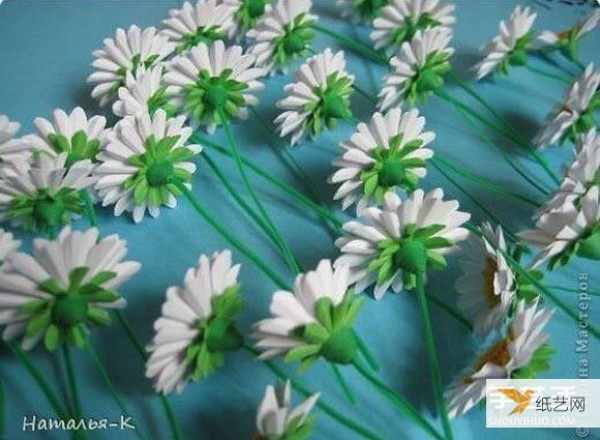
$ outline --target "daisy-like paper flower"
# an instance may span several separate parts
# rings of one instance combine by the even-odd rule
[[[360,212],[372,201],[381,203],[386,193],[395,191],[398,187],[409,191],[416,189],[420,179],[426,175],[426,160],[433,156],[433,151],[425,147],[435,138],[434,132],[424,132],[425,118],[419,115],[418,109],[403,113],[401,109],[396,108],[383,115],[375,112],[369,124],[360,123],[356,133],[348,140],[341,144],[343,155],[332,163],[339,168],[330,178],[330,183],[342,183],[334,196],[334,200],[343,199],[342,208],[345,209],[358,201],[358,212]]]
[[[447,395],[447,406],[449,414],[453,418],[463,415],[485,398],[486,379],[505,379],[514,378],[518,379],[533,378],[550,368],[550,358],[556,351],[546,343],[548,335],[543,332],[553,313],[538,306],[537,300],[528,305],[524,300],[517,304],[514,316],[505,336],[494,343],[476,361],[473,366],[466,368]]]
[[[454,5],[441,3],[437,0],[392,0],[387,6],[383,7],[377,18],[373,22],[373,30],[370,36],[374,43],[375,49],[384,49],[388,51],[396,50],[401,44],[412,39],[417,31],[440,26],[445,27],[451,27],[455,22],[455,18],[452,14],[454,10]]]
[[[594,112],[600,110],[600,93],[598,89],[600,85],[600,72],[591,62],[580,77],[576,79],[565,95],[564,101],[548,119],[548,123],[534,140],[534,144],[541,150],[554,143],[562,143],[567,140],[575,142],[577,138],[596,126]]]
[[[228,249],[209,257],[201,255],[197,268],[188,268],[183,287],[171,287],[167,290],[166,299],[162,307],[161,317],[154,324],[156,333],[151,344],[148,348],[150,355],[146,367],[146,377],[154,379],[156,391],[167,394],[175,390],[180,392],[190,380],[199,380],[209,375],[223,364],[225,353],[240,348],[244,341],[234,322],[235,317],[243,309],[243,300],[239,293],[240,287],[237,280],[240,265],[232,266],[231,253]]]
[[[575,60],[578,58],[579,48],[579,44],[582,38],[588,33],[595,29],[600,21],[600,8],[595,8],[586,18],[584,21],[573,27],[560,32],[544,31],[539,34],[538,39],[546,50],[560,50],[568,59]]]
[[[537,222],[535,229],[522,232],[521,237],[526,241],[541,249],[540,253],[533,262],[532,267],[536,268],[547,260],[551,269],[567,264],[575,254],[581,257],[600,261],[600,186],[594,185],[579,199],[577,204],[570,202],[566,202],[560,207],[541,215]]]
[[[321,260],[315,271],[310,271],[297,277],[294,284],[294,292],[278,291],[273,295],[270,309],[273,317],[257,322],[254,327],[255,332],[254,337],[258,340],[256,347],[264,351],[259,357],[266,360],[283,354],[285,361],[301,361],[301,370],[304,370],[320,357],[334,363],[345,364],[351,363],[356,357],[358,348],[356,336],[352,328],[352,324],[365,299],[357,296],[348,287],[348,269],[340,266],[334,270],[329,260]]]
[[[249,29],[255,26],[256,22],[264,15],[268,5],[275,0],[224,0],[224,4],[233,9],[235,21],[237,26],[236,31],[240,31],[243,36]]]
[[[454,52],[448,45],[452,37],[452,29],[441,27],[436,27],[417,32],[411,41],[403,43],[397,55],[390,60],[392,71],[385,76],[383,86],[379,94],[378,108],[382,111],[401,105],[405,100],[413,107],[420,100],[424,101],[431,93],[443,86],[444,82],[443,76],[451,70],[449,59]]]
[[[274,74],[277,70],[285,72],[290,62],[296,59],[306,57],[309,52],[310,46],[315,34],[312,25],[317,21],[317,17],[311,14],[312,0],[278,0],[274,6],[269,8],[263,17],[257,22],[256,26],[247,32],[247,37],[255,41],[248,51],[256,57],[256,66],[264,68],[266,73]]]
[[[467,258],[460,262],[463,274],[456,282],[456,289],[459,295],[458,305],[474,323],[474,332],[480,336],[484,337],[500,327],[507,318],[515,295],[516,284],[514,275],[501,251],[507,252],[507,247],[502,229],[499,225],[495,232],[489,223],[482,223],[483,238],[471,233],[464,246],[464,252]]]
[[[135,25],[126,30],[118,28],[114,39],[104,39],[104,48],[94,51],[93,55],[95,59],[93,65],[95,72],[89,76],[88,82],[96,84],[92,92],[92,97],[99,99],[100,105],[105,106],[116,97],[118,89],[124,85],[128,73],[136,76],[139,70],[148,69],[162,61],[174,51],[175,45],[169,41],[168,37],[156,31],[155,27],[150,27],[143,30]]]
[[[209,46],[202,43],[181,56],[175,59],[169,67],[164,79],[164,85],[171,86],[169,94],[173,99],[173,103],[188,115],[194,124],[206,126],[210,133],[214,132],[217,125],[222,123],[221,117],[231,118],[238,117],[243,119],[247,118],[247,106],[255,105],[259,102],[253,93],[262,89],[264,85],[256,80],[263,75],[263,69],[253,67],[255,60],[253,55],[243,53],[241,46],[226,47],[222,40],[217,40]]]
[[[276,388],[271,385],[267,386],[263,399],[258,409],[256,422],[258,433],[254,440],[307,440],[310,438],[314,421],[310,414],[319,397],[319,393],[314,394],[296,408],[292,408],[291,403],[291,385],[289,379],[283,388]]]
[[[371,22],[379,15],[383,7],[388,4],[390,0],[336,0],[336,4],[341,9],[342,17],[351,17],[353,21]]]
[[[16,157],[22,157],[26,158],[34,148],[26,139],[21,138],[19,139],[14,137],[20,128],[20,123],[10,121],[6,115],[0,114],[0,163],[9,161]]]
[[[231,38],[235,31],[234,12],[232,8],[218,0],[198,0],[194,6],[186,0],[181,9],[173,9],[169,12],[170,18],[163,21],[165,28],[162,33],[169,37],[170,41],[175,44],[177,53],[182,53],[202,43],[210,44],[215,41]]]
[[[21,158],[16,158],[0,169],[0,221],[10,221],[13,226],[21,226],[25,229],[46,232],[55,232],[85,211],[85,203],[80,191],[92,186],[96,180],[91,175],[93,166],[90,160],[81,160],[67,167],[67,153],[62,153],[55,157],[50,156],[45,153],[41,152],[34,155],[28,160]]]
[[[440,269],[446,266],[445,255],[457,249],[457,243],[468,237],[468,231],[460,226],[470,219],[470,214],[458,211],[459,205],[458,201],[442,201],[443,191],[438,188],[427,193],[420,189],[415,190],[407,200],[403,201],[394,193],[387,193],[384,197],[383,208],[369,207],[362,212],[357,221],[349,221],[342,226],[347,235],[336,240],[336,245],[343,254],[335,261],[335,267],[350,266],[350,283],[355,285],[355,292],[359,293],[375,283],[374,296],[379,300],[390,287],[395,292],[414,288],[417,272],[425,273],[427,269]]]
[[[21,245],[21,241],[15,240],[12,233],[0,228],[0,271],[4,269],[5,263],[9,261],[13,254],[19,249]]]
[[[192,133],[191,128],[184,126],[185,116],[174,118],[167,118],[165,111],[160,109],[152,116],[146,113],[138,117],[128,116],[121,120],[110,133],[107,147],[100,155],[100,164],[93,173],[99,178],[95,187],[104,206],[115,204],[114,215],[119,216],[126,211],[132,212],[134,221],[138,223],[142,221],[147,209],[152,217],[159,217],[161,205],[173,208],[177,203],[176,197],[182,193],[177,184],[183,184],[190,188],[192,175],[197,167],[189,160],[202,150],[198,145],[186,144]]]
[[[502,20],[499,27],[500,33],[484,46],[482,50],[486,53],[485,58],[473,67],[477,74],[477,79],[481,79],[495,71],[499,71],[507,75],[510,66],[520,66],[526,64],[527,58],[527,52],[532,45],[533,39],[532,26],[538,14],[532,13],[529,7],[523,8],[518,5],[512,13],[508,22]]]
[[[98,241],[99,231],[95,228],[82,232],[64,228],[56,240],[35,239],[32,254],[17,253],[12,256],[7,268],[0,273],[0,326],[6,326],[2,339],[9,340],[23,336],[22,344],[24,349],[32,349],[41,339],[48,350],[53,351],[60,342],[67,342],[83,348],[87,337],[87,326],[110,325],[110,316],[107,309],[122,308],[127,304],[116,290],[140,269],[140,263],[129,261],[122,261],[127,251],[126,242],[114,234]]]
[[[340,51],[334,54],[328,47],[324,52],[309,58],[298,70],[295,74],[295,82],[286,85],[284,89],[288,96],[277,102],[277,107],[284,111],[274,120],[282,137],[291,134],[291,146],[301,141],[307,134],[313,137],[318,136],[325,128],[332,129],[336,126],[337,120],[351,117],[350,98],[353,91],[354,76],[347,73],[344,52]]]

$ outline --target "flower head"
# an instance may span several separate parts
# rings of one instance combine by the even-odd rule
[[[357,353],[357,343],[356,336],[352,328],[352,324],[363,303],[363,298],[357,296],[348,287],[348,270],[345,266],[333,269],[330,260],[321,260],[315,270],[299,275],[295,280],[293,292],[285,291],[278,291],[273,295],[270,309],[273,317],[262,320],[255,324],[255,337],[258,341],[256,346],[264,351],[260,356],[261,360],[283,355],[286,361],[301,361],[301,369],[304,370],[320,357],[334,363],[345,364],[352,363]]]
[[[389,51],[395,50],[405,42],[411,40],[417,31],[435,27],[450,27],[456,22],[453,15],[454,5],[441,3],[437,0],[392,0],[387,6],[383,7],[373,22],[373,31],[370,36],[375,45],[375,49],[385,49]]]
[[[532,13],[529,7],[523,8],[517,6],[513,12],[508,22],[500,21],[500,34],[494,38],[484,46],[483,50],[486,54],[483,60],[473,67],[477,72],[477,79],[481,79],[493,72],[498,71],[508,75],[509,66],[520,66],[526,64],[527,52],[532,44],[533,39],[532,26],[538,14]]]
[[[95,72],[89,76],[88,82],[96,84],[92,92],[92,97],[99,99],[101,106],[105,106],[116,97],[118,89],[124,85],[128,73],[136,76],[138,72],[144,69],[148,69],[162,61],[174,51],[175,45],[169,41],[168,37],[156,31],[155,27],[150,27],[143,30],[136,26],[131,26],[127,31],[118,28],[114,39],[105,39],[103,48],[95,51],[93,55],[95,59],[93,65]]]
[[[326,128],[333,129],[336,125],[338,119],[349,118],[352,114],[350,107],[350,97],[353,91],[354,76],[347,73],[344,52],[340,51],[334,54],[328,47],[324,52],[309,58],[298,70],[295,74],[295,82],[285,86],[285,91],[288,96],[277,102],[277,107],[284,111],[274,120],[282,137],[291,134],[291,145],[298,143],[308,134],[312,137],[316,137]]]
[[[21,245],[21,241],[15,240],[12,233],[1,228],[0,229],[0,271],[4,269],[5,265],[10,259],[15,252],[19,249]]]
[[[396,108],[383,115],[377,112],[373,115],[369,124],[359,123],[357,131],[350,139],[341,144],[343,155],[332,163],[339,168],[330,178],[330,183],[342,183],[333,199],[343,199],[343,210],[358,201],[358,212],[362,211],[372,200],[380,204],[388,192],[393,192],[399,188],[412,191],[418,186],[419,180],[426,175],[425,161],[433,156],[433,151],[425,147],[435,138],[434,132],[423,132],[425,120],[416,109],[403,113],[401,109]]]
[[[147,209],[152,217],[158,217],[161,206],[175,207],[177,203],[176,197],[182,193],[177,184],[183,184],[190,188],[191,178],[196,169],[195,165],[188,161],[202,150],[200,146],[187,144],[192,132],[191,128],[184,126],[185,116],[174,118],[167,118],[166,114],[161,108],[152,116],[146,113],[138,117],[128,116],[122,119],[110,133],[107,148],[100,154],[100,164],[95,170],[98,181],[95,187],[105,206],[115,204],[114,212],[117,217],[125,211],[132,211],[135,223],[141,222]]]
[[[468,231],[460,226],[470,218],[470,214],[458,211],[459,205],[457,201],[442,201],[443,191],[438,188],[427,193],[420,189],[415,190],[407,200],[403,201],[394,193],[387,193],[384,197],[382,208],[368,207],[359,216],[358,220],[345,223],[343,227],[347,235],[336,240],[336,245],[343,254],[335,262],[335,267],[350,266],[350,284],[356,283],[354,288],[358,294],[369,286],[375,284],[374,297],[380,299],[390,287],[398,294],[403,288],[410,289],[414,287],[417,273],[423,273],[429,268],[438,269],[446,267],[445,255],[458,249],[456,244],[468,237]]]
[[[17,253],[12,256],[6,269],[0,272],[0,325],[6,326],[3,335],[4,341],[23,336],[22,346],[26,349],[32,349],[41,339],[48,350],[53,351],[60,342],[68,342],[79,347],[85,346],[88,326],[110,325],[110,316],[107,309],[123,308],[127,302],[116,292],[120,286],[140,269],[140,263],[129,261],[122,261],[127,251],[126,242],[114,234],[98,241],[99,232],[95,228],[82,232],[64,228],[56,240],[34,239],[32,254]]]
[[[247,115],[247,106],[255,105],[259,102],[253,93],[262,89],[264,85],[256,80],[264,74],[262,69],[254,67],[255,59],[253,55],[243,53],[241,46],[226,47],[222,41],[218,40],[208,46],[202,42],[185,54],[173,60],[164,78],[164,85],[171,86],[169,94],[173,99],[173,103],[184,111],[195,124],[207,126],[209,132],[213,133],[217,125],[222,123],[222,117],[228,118],[237,117],[244,119]]]
[[[146,377],[154,379],[156,391],[167,394],[176,389],[179,393],[190,380],[199,380],[209,375],[223,364],[225,352],[236,350],[242,346],[243,340],[235,325],[234,319],[243,307],[243,301],[239,293],[240,287],[237,280],[240,265],[232,266],[231,253],[228,249],[209,257],[201,254],[197,268],[187,269],[183,286],[171,287],[167,290],[166,299],[162,306],[161,317],[154,323],[155,335],[148,349],[150,355],[146,367]]]
[[[575,60],[578,58],[579,44],[582,38],[588,33],[595,29],[600,21],[600,9],[596,8],[586,17],[584,21],[571,28],[558,32],[544,31],[539,34],[538,39],[542,44],[545,49],[554,50],[560,50],[568,59]]]
[[[277,70],[286,72],[286,68],[293,60],[307,56],[315,33],[312,26],[318,18],[311,14],[312,0],[278,0],[274,6],[268,8],[265,14],[247,34],[248,38],[253,40],[253,44],[248,51],[256,57],[256,66],[265,68],[265,73],[274,74]]]
[[[26,139],[22,138],[18,139],[14,137],[20,127],[19,123],[10,121],[7,116],[0,114],[0,163],[9,161],[16,157],[22,157],[26,158],[34,148]]]
[[[185,52],[201,43],[210,44],[217,40],[224,40],[233,37],[235,31],[234,12],[232,8],[218,0],[198,0],[194,6],[186,0],[181,9],[173,9],[169,11],[170,18],[163,21],[165,28],[163,32],[176,47],[176,53]]]
[[[319,393],[314,394],[308,398],[305,402],[295,408],[291,408],[291,385],[289,379],[283,388],[276,388],[271,385],[267,386],[263,399],[258,409],[256,421],[258,432],[257,440],[267,440],[271,439],[284,440],[308,440],[311,435],[313,420],[309,414],[319,398]]]
[[[264,14],[267,9],[267,6],[275,0],[224,0],[224,3],[228,6],[233,9],[237,28],[243,35],[250,29],[254,27],[256,23]]]
[[[381,10],[391,0],[336,0],[336,4],[341,9],[342,17],[351,17],[356,22],[362,21],[363,22],[372,22],[379,14]]]
[[[421,31],[417,31],[411,41],[403,43],[397,55],[390,60],[392,71],[385,76],[383,86],[379,94],[378,108],[382,111],[401,105],[406,100],[410,106],[416,105],[417,101],[424,100],[434,91],[442,87],[444,83],[443,76],[451,70],[449,58],[454,53],[454,49],[447,47],[452,37],[452,31],[448,28],[436,27]]]
[[[21,226],[25,229],[52,233],[83,213],[85,209],[85,203],[80,191],[92,186],[96,180],[91,176],[93,166],[90,160],[81,160],[67,167],[68,153],[62,153],[54,157],[41,152],[34,155],[28,160],[17,158],[2,166],[0,170],[0,221],[9,220],[13,226]]]
[[[556,352],[546,342],[549,336],[543,332],[553,313],[538,306],[537,301],[528,304],[523,299],[517,306],[513,317],[504,337],[498,339],[475,361],[474,365],[466,368],[447,395],[447,405],[450,417],[458,417],[464,414],[485,398],[486,379],[533,378],[550,368],[549,358]]]

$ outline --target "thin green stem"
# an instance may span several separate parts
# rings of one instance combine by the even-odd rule
[[[355,90],[361,95],[367,99],[371,104],[375,105],[377,102],[377,98],[373,96],[355,84],[352,85],[352,86],[354,90]]]
[[[387,66],[390,64],[387,57],[374,50],[368,46],[356,41],[341,34],[333,31],[325,27],[323,27],[317,24],[313,24],[313,28],[317,31],[328,36],[333,38],[350,49],[356,52],[360,55],[364,56],[379,64]]]
[[[375,357],[371,352],[368,347],[362,339],[356,334],[356,342],[357,340],[359,350],[365,360],[371,369],[375,371],[380,371],[380,366]]]
[[[80,191],[80,193],[83,199],[85,204],[86,213],[89,222],[92,227],[96,227],[98,224],[97,218],[94,207],[93,202],[88,190],[85,189]]]
[[[466,328],[470,331],[473,331],[473,326],[471,322],[459,311],[444,301],[433,295],[426,294],[427,298],[434,304],[454,318]]]
[[[355,396],[347,382],[343,376],[338,366],[334,363],[330,363],[332,370],[337,381],[350,403],[355,406],[357,403]]]
[[[593,296],[600,296],[600,292],[598,291],[579,289],[570,288],[562,286],[552,285],[546,285],[545,288],[550,289],[568,292],[573,293],[584,293]]]
[[[70,393],[70,398],[73,410],[73,417],[77,419],[82,419],[82,411],[77,382],[73,365],[72,357],[70,347],[67,342],[62,344],[62,350],[68,382]]]
[[[545,71],[545,70],[534,67],[526,63],[525,67],[532,72],[543,76],[553,80],[559,82],[564,85],[565,84],[569,84],[570,80],[560,75]]]

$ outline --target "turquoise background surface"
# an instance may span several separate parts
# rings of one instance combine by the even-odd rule
[[[21,135],[31,132],[35,116],[50,118],[55,107],[69,110],[80,104],[88,113],[101,112],[89,96],[91,88],[85,81],[91,70],[92,53],[118,27],[158,25],[179,2],[163,0],[75,1],[9,0],[0,6],[0,112],[22,123]],[[148,343],[167,287],[180,283],[187,268],[195,265],[200,254],[224,249],[227,245],[182,199],[175,210],[164,209],[159,219],[147,218],[137,226],[126,216],[114,218],[110,209],[98,209],[102,234],[118,233],[128,240],[130,258],[144,263],[141,272],[121,290],[129,303],[126,314],[139,336]],[[275,380],[264,366],[240,352],[227,357],[226,366],[204,382],[189,385],[182,394],[171,399],[187,437],[200,440],[251,439],[255,431],[255,411],[266,385]],[[389,295],[379,302],[368,301],[356,325],[383,365],[382,377],[431,419],[434,409],[419,314],[413,294]],[[445,102],[433,97],[421,110],[427,116],[427,127],[438,134],[432,148],[516,191],[539,199],[539,195],[512,171]],[[93,340],[139,425],[157,439],[169,439],[165,419],[144,375],[144,367],[116,322],[112,328],[93,331]],[[507,79],[484,82],[476,86],[514,126],[530,137],[539,129],[546,114],[562,97],[564,86],[522,68],[513,70]],[[326,364],[318,363],[300,378],[314,390],[321,389],[325,400],[390,439],[422,439],[423,433],[405,420],[350,368],[344,373],[359,399],[358,407],[349,406]],[[337,257],[332,238],[318,220],[272,187],[257,179],[255,185],[286,239],[304,267],[313,268],[320,259]],[[453,64],[459,75],[466,77],[468,67],[478,59],[478,47],[497,33],[499,19],[507,18],[517,2],[506,0],[457,1]],[[293,277],[278,254],[225,192],[203,160],[199,159],[193,190],[201,203],[291,282]],[[7,439],[67,438],[67,434],[24,434],[19,430],[24,416],[52,416],[52,412],[33,382],[3,346],[0,350],[0,374],[8,395]],[[326,183],[338,142],[351,134],[354,128],[342,123],[337,130],[293,149],[292,154],[300,162],[326,202],[330,201],[335,189]],[[446,385],[469,363],[477,348],[470,336],[452,319],[432,305],[436,336]],[[485,412],[479,409],[453,422],[456,439],[575,439],[574,430],[485,430]],[[559,351],[546,378],[576,378],[578,367],[575,345],[577,325],[558,310],[548,328],[552,343]],[[254,120],[233,126],[243,154],[294,186],[302,189],[268,146],[268,138]],[[85,351],[76,353],[77,373],[81,382],[85,415],[96,417],[117,417],[120,413],[111,400]],[[275,286],[236,252],[235,259],[243,264],[241,275],[247,306],[240,321],[243,329],[268,314],[268,305]],[[507,226],[516,231],[531,226],[532,209],[527,205],[498,197],[461,180],[468,190],[498,215]],[[559,2],[522,1],[538,11],[537,30],[568,28],[592,8],[592,0],[585,6],[568,6]],[[326,26],[368,42],[368,29],[342,20],[332,0],[315,1],[315,11]],[[359,86],[374,94],[384,71],[348,51],[348,67]],[[598,291],[598,267],[577,258],[567,267],[548,277],[548,283],[577,288],[577,274],[587,272]],[[427,291],[455,303],[454,281],[459,274],[455,255],[446,271],[431,274]],[[276,117],[275,101],[280,98],[291,75],[268,78],[258,111],[269,121]],[[486,216],[441,175],[431,168],[422,183],[425,188],[443,187],[448,197],[457,198],[478,222]],[[355,439],[354,434],[319,413],[314,439]],[[64,389],[55,361],[40,348],[33,355],[37,364],[55,384]],[[582,60],[600,62],[600,31],[586,38],[582,48]],[[551,148],[544,154],[556,170],[571,159],[571,147]],[[365,121],[373,111],[372,104],[357,94],[352,101],[356,116]],[[232,161],[206,150],[224,168],[232,183],[243,191]],[[590,347],[591,377],[600,378],[600,344],[594,340]],[[526,158],[518,158],[537,177],[552,186],[538,166]],[[103,439],[134,438],[133,434],[108,431],[90,436]],[[314,51],[337,44],[327,37],[317,35]],[[592,320],[599,323],[600,301],[596,298],[591,302]],[[560,293],[569,304],[576,305],[574,294]],[[218,132],[213,139],[225,145],[223,133]],[[553,69],[535,59],[534,64],[549,71]],[[502,139],[496,142],[516,155]],[[452,85],[449,92],[464,96]],[[85,229],[85,219],[75,225]],[[292,375],[296,366],[285,366]]]

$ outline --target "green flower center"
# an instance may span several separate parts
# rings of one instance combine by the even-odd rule
[[[214,81],[213,85],[209,86],[206,92],[206,96],[207,104],[213,109],[221,109],[228,100],[229,92],[226,86],[222,82],[218,81]]]
[[[276,65],[280,67],[286,66],[291,60],[299,58],[306,54],[315,35],[315,32],[312,27],[314,20],[305,19],[307,14],[303,13],[295,17],[293,21],[284,27],[284,35],[278,37],[273,40],[275,48],[273,58]]]
[[[49,196],[43,196],[43,198],[39,199],[34,203],[33,214],[38,223],[42,228],[51,229],[60,226],[63,220],[65,213],[65,207],[63,201],[60,199],[55,199]]]
[[[350,364],[356,356],[358,348],[354,331],[348,327],[342,327],[334,332],[324,344],[321,349],[321,353],[323,357],[331,362],[341,364]]]
[[[95,162],[100,149],[100,142],[96,139],[89,139],[84,130],[78,130],[70,139],[63,135],[54,133],[49,134],[47,138],[54,150],[58,153],[66,152],[68,155],[66,163],[67,168],[70,168],[73,164],[82,160],[88,159]]]
[[[75,295],[63,295],[58,297],[55,303],[52,313],[53,321],[60,327],[71,327],[85,321],[88,313],[88,305],[85,299],[81,295],[77,294]]]
[[[224,40],[227,36],[225,32],[217,25],[212,26],[201,26],[197,28],[195,33],[189,34],[183,36],[179,45],[176,50],[177,53],[182,53],[204,42],[208,46],[215,41],[220,40]]]
[[[264,13],[267,2],[267,0],[245,0],[242,6],[247,12],[248,15],[251,19],[255,19],[259,17]]]
[[[174,171],[175,170],[173,164],[167,160],[162,160],[152,164],[148,167],[147,176],[148,184],[152,187],[158,187],[166,185],[173,181]]]
[[[510,66],[522,66],[526,64],[527,60],[527,53],[531,46],[533,39],[533,35],[531,31],[517,40],[513,49],[509,53],[507,57],[501,62],[499,68],[502,73],[507,74]]]
[[[383,186],[389,187],[393,187],[398,186],[404,181],[406,174],[405,168],[400,157],[393,156],[389,160],[385,161],[379,172],[379,180]]]
[[[388,0],[352,0],[352,6],[354,10],[360,17],[366,20],[371,21],[378,16],[380,11],[388,2]]]
[[[429,13],[424,13],[415,21],[412,16],[406,17],[403,25],[395,30],[392,39],[392,44],[394,48],[406,41],[410,41],[414,36],[418,30],[422,30],[442,25],[439,21],[433,19]]]
[[[584,258],[595,260],[600,260],[600,221],[591,230],[591,231],[578,241],[577,255]]]
[[[176,108],[173,105],[169,104],[169,100],[166,96],[166,86],[161,86],[148,100],[147,104],[149,113],[152,117],[158,109],[163,109],[166,113],[167,117],[171,118],[176,116],[177,112]]]
[[[405,96],[411,106],[415,106],[418,100],[424,101],[430,94],[443,86],[444,82],[444,77],[451,69],[448,54],[443,52],[435,52],[428,55],[426,60],[423,66],[415,66],[416,70],[415,76],[407,80]]]
[[[306,42],[303,36],[302,28],[295,28],[286,34],[283,39],[283,48],[288,56],[292,56],[293,55],[302,52],[306,47]]]
[[[393,265],[397,268],[399,268],[412,274],[423,273],[426,271],[427,265],[427,249],[424,243],[418,239],[408,238],[399,241],[399,247],[393,255],[392,257]]]

